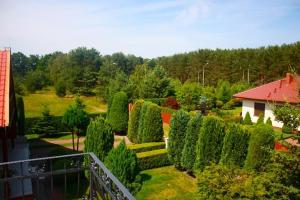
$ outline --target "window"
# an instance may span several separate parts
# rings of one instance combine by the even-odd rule
[[[265,104],[263,103],[254,103],[254,116],[258,116],[262,114],[264,117],[265,108]]]

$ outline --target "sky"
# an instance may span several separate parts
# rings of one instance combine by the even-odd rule
[[[44,54],[56,51],[68,52],[72,49],[84,46],[90,48],[95,48],[103,55],[118,52],[151,58],[159,56],[166,56],[206,48],[214,49],[219,48],[253,48],[263,46],[296,42],[300,40],[300,0],[162,0],[26,0],[0,0],[0,47],[10,46],[13,52],[21,51],[26,54]]]

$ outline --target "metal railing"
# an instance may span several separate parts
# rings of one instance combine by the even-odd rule
[[[29,195],[34,199],[105,199],[128,200],[133,200],[135,199],[128,190],[105,166],[95,155],[94,153],[82,153],[78,154],[74,154],[59,156],[48,157],[0,163],[0,199],[7,199],[11,198],[11,195],[17,195],[11,192],[19,193],[19,198],[22,199]],[[82,188],[85,188],[82,195]],[[25,189],[29,187],[29,191]]]

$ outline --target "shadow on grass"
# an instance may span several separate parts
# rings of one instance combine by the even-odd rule
[[[142,173],[139,175],[141,176],[141,180],[142,184],[147,181],[151,179],[153,177],[151,175]]]

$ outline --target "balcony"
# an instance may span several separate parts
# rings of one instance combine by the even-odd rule
[[[78,154],[74,154],[25,160],[16,161],[12,162],[0,163],[0,199],[43,199],[102,199],[131,200],[135,199],[131,194],[124,186],[105,166],[95,155],[94,153],[82,153]],[[83,187],[85,192],[82,195]],[[72,194],[70,198],[69,192]],[[83,177],[90,177],[87,179]]]

